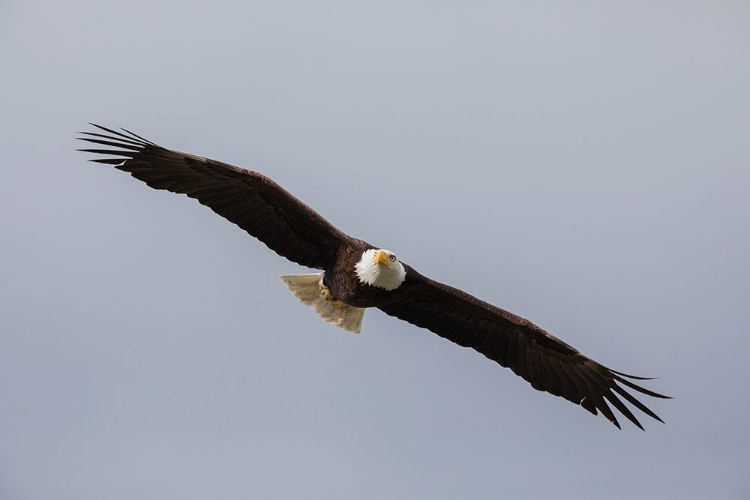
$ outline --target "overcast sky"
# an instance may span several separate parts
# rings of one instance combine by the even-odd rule
[[[745,498],[750,490],[750,367],[750,229],[750,5],[743,1],[530,2],[158,1],[66,2],[5,0],[0,7],[1,114],[0,255],[0,497],[7,500],[179,498],[377,499],[536,498]],[[622,430],[561,399],[542,393],[481,355],[373,310],[366,313],[361,336],[326,325],[292,296],[277,275],[305,272],[191,199],[153,190],[111,167],[89,163],[73,137],[91,121],[129,129],[167,147],[220,159],[269,175],[348,233],[392,250],[418,270],[530,319],[605,365],[630,373],[660,377],[646,386],[676,399],[647,401],[667,425],[643,417],[646,433],[628,425]]]

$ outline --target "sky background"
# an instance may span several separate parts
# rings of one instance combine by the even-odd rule
[[[750,4],[744,1],[518,2],[147,1],[68,2],[4,0],[0,8],[0,143],[3,157],[0,167],[0,497],[7,500],[177,498],[353,499],[558,498],[664,499],[746,498],[750,490],[749,369],[750,339]],[[89,163],[73,137],[91,121],[128,129],[170,148],[207,156],[266,173],[351,235],[390,249],[419,271],[528,318],[605,365],[630,373],[661,377],[646,387],[674,396],[672,401],[647,400],[667,425],[643,417],[646,433],[627,424],[622,431],[562,399],[542,393],[481,355],[378,312],[368,311],[359,337],[331,327],[293,297],[277,276],[303,271],[193,200],[153,190],[111,167]]]

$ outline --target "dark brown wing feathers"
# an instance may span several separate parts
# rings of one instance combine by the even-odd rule
[[[84,132],[81,140],[108,147],[84,149],[82,151],[110,156],[91,161],[113,165],[152,187],[186,195],[193,198],[262,241],[271,249],[290,260],[304,266],[321,269],[327,267],[339,246],[348,237],[276,183],[264,175],[205,158],[165,149],[126,130],[120,132],[94,125],[105,133]]]
[[[529,382],[535,389],[559,396],[581,406],[595,415],[600,412],[619,428],[619,423],[611,407],[613,407],[642,430],[641,424],[622,399],[656,420],[662,421],[658,416],[625,390],[622,386],[656,398],[668,398],[641,387],[626,379],[646,380],[642,377],[635,377],[611,370],[585,356],[571,346],[551,335],[527,320],[478,299],[464,292],[422,276],[411,268],[407,268],[407,278],[400,291],[397,300],[380,307],[385,313],[431,331],[462,346],[471,348],[512,371]]]

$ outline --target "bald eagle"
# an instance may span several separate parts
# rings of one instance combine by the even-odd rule
[[[638,385],[632,380],[650,380],[613,370],[593,360],[529,321],[462,291],[424,276],[398,258],[393,252],[347,235],[268,177],[258,173],[206,158],[167,149],[124,129],[117,131],[93,124],[99,131],[82,133],[80,140],[106,147],[79,150],[106,156],[91,160],[129,173],[153,188],[187,195],[243,229],[280,255],[302,266],[318,269],[323,273],[281,276],[282,280],[303,303],[314,308],[323,319],[348,331],[359,333],[365,309],[375,307],[389,315],[426,329],[461,346],[471,348],[525,379],[534,388],[566,399],[596,415],[600,412],[616,426],[620,426],[611,405],[640,429],[644,428],[622,399],[650,417],[664,422],[626,389],[657,398],[669,398]]]

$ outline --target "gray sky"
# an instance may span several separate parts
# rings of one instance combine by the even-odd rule
[[[750,491],[749,371],[750,195],[750,8],[746,2],[354,2],[25,2],[5,0],[0,8],[2,180],[0,191],[0,497],[8,500],[175,498],[383,499],[528,498],[741,498]],[[645,421],[646,433],[627,426],[623,431],[561,399],[534,391],[527,383],[478,354],[371,310],[358,337],[333,328],[295,300],[277,276],[302,271],[193,200],[149,189],[120,171],[86,162],[73,138],[90,121],[125,127],[168,147],[220,159],[268,174],[348,233],[392,250],[418,270],[528,318],[599,361],[620,371],[661,377],[647,387],[675,396],[674,401],[647,401],[668,423]]]

